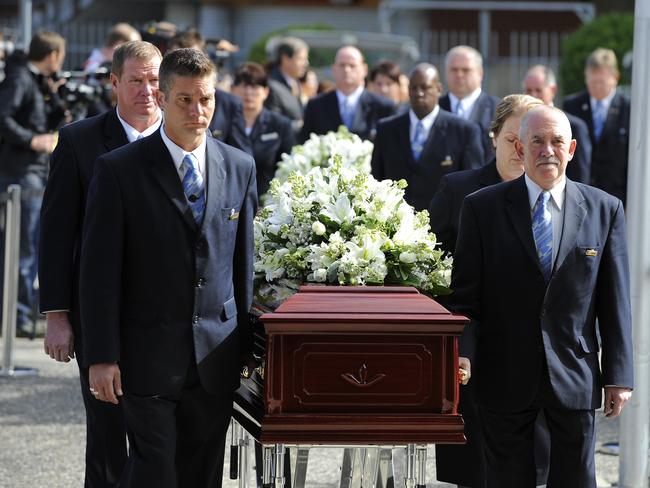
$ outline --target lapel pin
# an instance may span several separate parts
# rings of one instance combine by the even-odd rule
[[[593,257],[597,256],[597,250],[593,249],[588,249],[587,251],[586,249],[585,255],[588,256]]]
[[[233,208],[231,208],[229,218],[229,220],[234,220],[238,219],[239,216],[239,212],[235,212],[235,209]]]
[[[440,166],[445,167],[452,166],[453,164],[453,160],[452,160],[450,155],[447,155],[443,161],[441,161]]]
[[[582,110],[585,111],[587,111],[589,109],[589,105],[586,103],[585,102],[582,106]]]

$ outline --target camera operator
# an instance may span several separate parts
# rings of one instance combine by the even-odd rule
[[[34,299],[33,284],[36,274],[36,243],[42,192],[47,171],[48,156],[56,145],[57,135],[51,132],[61,120],[63,114],[48,78],[54,73],[61,69],[65,54],[65,40],[57,33],[44,31],[37,34],[31,39],[28,55],[16,52],[6,61],[6,77],[0,85],[0,192],[4,192],[10,184],[19,184],[25,193],[22,200],[17,326],[19,335],[26,334],[25,328],[30,318]]]

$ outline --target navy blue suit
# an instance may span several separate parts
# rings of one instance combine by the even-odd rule
[[[242,150],[252,155],[252,148],[245,132],[245,122],[243,114],[243,109],[239,98],[223,90],[217,89],[215,95],[215,108],[213,116],[209,126],[210,133],[215,138],[227,144]]]
[[[572,159],[567,166],[566,171],[567,177],[573,181],[590,185],[591,169],[592,145],[587,124],[581,119],[569,113],[565,113],[569,121],[572,133],[572,137],[578,142]]]
[[[488,487],[533,486],[535,474],[531,431],[538,411],[543,409],[548,422],[552,444],[549,486],[595,486],[593,459],[593,410],[601,406],[603,385],[633,387],[629,275],[624,212],[621,201],[595,188],[567,180],[565,196],[563,230],[550,282],[546,283],[539,264],[533,236],[528,191],[523,177],[485,188],[466,197],[463,204],[451,286],[454,292],[447,303],[450,308],[473,319],[461,338],[461,355],[472,358],[476,397],[481,409],[482,423],[487,440]],[[514,435],[512,431],[523,419],[529,436]],[[602,358],[599,366],[596,318],[602,342]]]
[[[493,148],[492,141],[489,134],[489,128],[494,118],[496,107],[501,102],[500,98],[489,95],[484,91],[482,91],[473,106],[468,120],[479,125],[481,141],[484,153],[487,159],[493,152]],[[449,94],[440,97],[439,103],[440,107],[448,111],[452,111]]]
[[[320,134],[325,134],[329,131],[336,131],[343,123],[340,113],[336,91],[322,94],[310,100],[305,108],[304,117],[304,123],[300,133],[299,141],[303,142],[308,139],[311,133]],[[364,90],[360,97],[352,126],[351,131],[363,139],[374,140],[378,121],[395,113],[396,108],[392,101]]]
[[[62,128],[59,132],[58,144],[51,156],[49,177],[45,191],[41,213],[39,271],[40,308],[42,312],[61,310],[67,310],[74,335],[76,357],[80,370],[81,391],[87,416],[86,475],[85,487],[104,487],[117,486],[127,455],[126,434],[121,407],[97,400],[89,393],[88,368],[84,366],[83,344],[85,339],[81,329],[79,301],[79,274],[82,227],[88,188],[96,158],[129,142],[114,108],[94,117],[81,120]]]
[[[372,174],[377,180],[390,179],[394,180],[405,179],[408,183],[405,195],[405,200],[417,210],[427,209],[443,175],[456,171],[481,167],[484,162],[483,151],[480,142],[479,129],[476,124],[466,121],[444,110],[440,110],[431,128],[428,138],[418,161],[414,161],[411,146],[409,129],[410,125],[409,113],[395,116],[381,122],[378,126],[372,160]]]
[[[593,128],[593,119],[588,92],[585,91],[565,98],[562,108],[567,112],[583,120],[587,125],[592,146],[591,171],[590,184],[599,188],[613,195],[622,200],[624,204],[626,200],[629,141],[630,111],[630,101],[620,93],[615,94],[610,105],[605,123],[600,139],[596,141]]]
[[[120,487],[220,486],[223,443],[231,412],[233,391],[238,387],[242,360],[252,346],[252,336],[247,318],[252,299],[253,255],[253,220],[257,205],[254,159],[248,155],[208,136],[206,151],[206,206],[201,226],[195,223],[176,168],[159,132],[98,158],[88,194],[82,247],[80,301],[86,365],[110,362],[119,362],[124,393],[123,406],[132,448]]]

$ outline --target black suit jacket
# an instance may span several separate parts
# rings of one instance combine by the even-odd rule
[[[302,102],[299,96],[294,96],[290,87],[281,73],[278,67],[274,67],[269,75],[268,83],[269,87],[269,95],[265,101],[265,107],[269,110],[285,116],[294,121],[302,121],[303,115],[303,107]]]
[[[526,184],[523,177],[485,188],[466,197],[463,204],[451,286],[453,292],[447,304],[455,311],[471,318],[475,321],[463,331],[461,354],[473,358],[472,378],[479,404],[497,412],[517,412],[529,407],[538,395],[541,378],[547,364],[550,384],[559,403],[554,407],[578,410],[594,409],[600,407],[603,385],[633,387],[629,275],[624,210],[619,200],[596,188],[567,180],[565,196],[563,229],[551,278],[547,285],[540,268],[532,231],[531,212]],[[599,363],[596,318],[602,342],[602,356]]]
[[[80,300],[86,365],[107,362],[119,362],[124,388],[136,395],[176,395],[184,384],[190,361],[195,361],[203,388],[212,393],[234,390],[238,386],[242,354],[249,350],[251,341],[248,312],[252,299],[253,255],[253,219],[257,205],[254,161],[249,155],[208,137],[206,152],[206,209],[202,225],[197,227],[188,204],[176,168],[159,132],[98,158],[88,195],[82,249]]]
[[[310,100],[305,109],[304,122],[299,139],[302,142],[306,141],[311,133],[325,134],[329,131],[336,131],[343,123],[340,113],[336,90],[318,96]],[[351,132],[356,134],[363,139],[374,139],[378,121],[395,113],[395,105],[387,99],[364,90],[360,97]]]
[[[411,148],[409,128],[410,126],[409,113],[395,116],[381,122],[377,128],[377,135],[372,157],[372,174],[377,180],[389,179],[394,180],[405,179],[408,183],[405,195],[405,200],[417,210],[427,209],[443,175],[456,171],[481,167],[484,162],[483,150],[481,146],[478,126],[441,109],[431,129],[429,136],[418,161],[414,161]]]
[[[290,153],[295,141],[290,120],[282,115],[263,109],[256,121],[249,136],[249,140],[253,150],[257,174],[257,190],[259,197],[268,191],[269,184],[275,174],[277,164],[281,159],[282,153]]]
[[[482,188],[496,184],[502,181],[496,167],[496,162],[494,158],[490,163],[481,168],[450,173],[442,177],[438,188],[429,206],[429,211],[431,228],[442,248],[445,252],[453,253],[455,249],[461,209],[464,198],[468,195]]]
[[[210,133],[215,138],[227,144],[242,150],[252,155],[252,148],[245,132],[245,120],[243,114],[243,109],[239,98],[227,92],[217,89],[215,95],[215,108],[213,116],[209,126]]]
[[[7,61],[6,76],[0,85],[0,172],[7,176],[20,176],[30,172],[37,172],[44,175],[46,171],[48,156],[44,153],[38,153],[30,148],[31,139],[35,136],[48,132],[48,117],[46,103],[41,88],[39,77],[29,70],[26,58],[17,54]]]
[[[489,134],[489,128],[494,118],[496,107],[501,102],[500,98],[489,95],[482,90],[474,105],[468,120],[477,124],[481,130],[481,141],[484,153],[488,159],[493,153],[493,148],[492,141]],[[446,94],[440,98],[439,103],[440,107],[451,112],[450,96]]]
[[[574,181],[586,184],[590,184],[592,146],[588,128],[586,123],[581,119],[569,113],[566,113],[568,119],[571,127],[572,136],[577,142],[576,150],[572,159],[567,166],[566,170],[566,174],[568,178]]]
[[[82,227],[88,188],[95,160],[103,154],[128,143],[127,137],[117,117],[116,110],[112,109],[97,116],[76,122],[61,129],[57,146],[51,156],[50,171],[41,209],[39,267],[40,308],[42,312],[67,309],[75,335],[75,350],[81,363],[83,358],[82,344],[83,340],[79,316],[79,267]]]
[[[600,139],[596,142],[593,130],[593,119],[588,92],[585,91],[568,97],[564,100],[563,107],[565,111],[582,119],[587,125],[592,146],[591,171],[591,184],[619,198],[625,203],[627,187],[627,176],[629,141],[630,101],[624,96],[618,93],[613,97]]]

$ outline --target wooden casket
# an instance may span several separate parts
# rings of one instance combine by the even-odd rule
[[[366,287],[305,286],[271,313],[265,313],[260,318],[266,332],[266,351],[263,377],[258,373],[245,380],[236,395],[234,418],[262,444],[360,445],[464,443],[463,421],[457,410],[459,394],[458,367],[458,337],[468,320],[451,312],[411,287]]]

